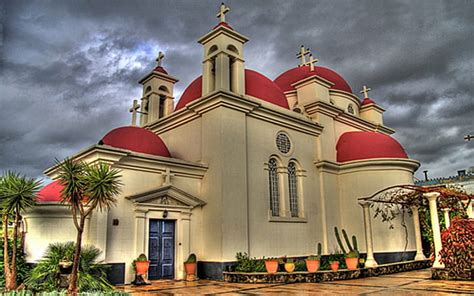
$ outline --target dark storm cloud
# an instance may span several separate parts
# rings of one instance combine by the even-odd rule
[[[0,169],[12,169],[36,176],[57,158],[61,158],[97,142],[109,129],[129,123],[128,108],[131,100],[140,97],[141,90],[136,82],[154,66],[154,58],[159,50],[166,52],[165,66],[170,73],[180,79],[175,91],[177,97],[201,71],[201,47],[195,41],[216,24],[215,14],[221,1],[6,1],[1,9],[0,67],[0,125]],[[385,124],[398,130],[395,136],[405,147],[410,156],[423,162],[421,170],[428,169],[433,177],[452,174],[457,170],[473,165],[474,143],[465,143],[462,139],[465,134],[474,133],[473,66],[473,7],[471,1],[228,1],[232,11],[228,16],[229,24],[251,39],[245,50],[246,65],[273,78],[296,64],[295,54],[301,43],[312,49],[320,65],[332,68],[345,77],[356,93],[365,83],[374,89],[369,95],[386,109]]]

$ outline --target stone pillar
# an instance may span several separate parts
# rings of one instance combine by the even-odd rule
[[[215,89],[218,90],[225,90],[230,91],[230,61],[229,57],[226,53],[222,52],[217,55],[215,63]]]
[[[288,184],[288,168],[284,166],[278,166],[277,171],[277,173],[279,181],[279,207],[280,207],[279,211],[280,217],[291,217],[290,207],[289,203]]]
[[[372,233],[370,211],[370,202],[366,201],[362,201],[358,203],[363,207],[364,223],[365,230],[366,246],[367,258],[365,263],[365,267],[376,267],[378,264],[374,258]]]
[[[443,208],[442,210],[444,215],[445,223],[446,228],[449,228],[450,227],[450,223],[449,208]]]
[[[147,237],[146,232],[146,211],[140,209],[136,209],[135,212],[135,254],[137,254],[146,253],[146,249],[145,242]]]
[[[209,59],[203,62],[202,90],[202,96],[204,96],[214,90],[214,83],[213,64],[214,64],[212,60],[210,59]]]
[[[415,260],[426,260],[426,258],[423,253],[422,244],[421,228],[420,226],[419,217],[418,206],[411,206],[412,213],[414,226],[415,235],[416,249],[416,253]]]
[[[434,243],[435,253],[435,260],[433,264],[433,268],[444,268],[444,264],[439,261],[440,258],[439,253],[442,247],[440,229],[438,214],[436,198],[441,194],[437,192],[430,192],[428,193],[424,193],[423,196],[428,199],[429,203],[430,212]]]
[[[244,61],[240,59],[236,58],[235,59],[231,65],[231,91],[235,93],[240,95],[244,95],[245,93],[245,68]]]

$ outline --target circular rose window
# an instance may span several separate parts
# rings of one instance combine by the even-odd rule
[[[276,145],[278,149],[281,153],[285,154],[289,153],[289,152],[291,148],[291,143],[289,138],[287,134],[282,132],[279,132],[276,137]]]

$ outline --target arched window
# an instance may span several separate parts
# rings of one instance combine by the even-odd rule
[[[270,207],[272,215],[273,216],[279,216],[279,180],[277,172],[277,163],[276,159],[272,158],[268,161],[269,181],[270,203]]]
[[[354,109],[352,104],[349,104],[347,109],[348,113],[353,114],[354,114]]]
[[[291,217],[299,217],[298,197],[297,184],[296,165],[294,162],[290,162],[288,166],[288,179],[289,197],[289,201],[290,207]]]

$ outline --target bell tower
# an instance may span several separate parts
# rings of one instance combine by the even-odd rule
[[[162,62],[164,58],[164,54],[160,51],[156,60],[157,64],[154,70],[139,81],[139,82],[143,87],[143,95],[141,99],[140,108],[140,126],[143,126],[166,116],[172,113],[174,108],[173,103],[174,98],[173,95],[174,84],[179,80],[168,74],[166,70],[162,66]]]
[[[245,91],[245,62],[243,56],[244,45],[249,39],[236,31],[226,23],[225,14],[231,10],[222,3],[219,12],[217,16],[220,20],[219,24],[211,31],[199,39],[198,42],[203,45],[204,52],[202,82],[202,94],[203,96],[214,91],[223,90],[232,92],[239,95],[244,95]]]

